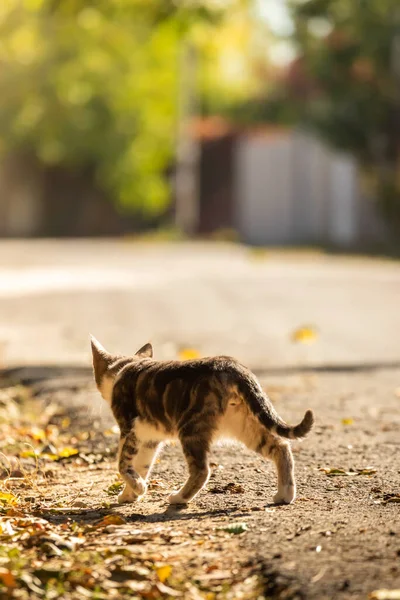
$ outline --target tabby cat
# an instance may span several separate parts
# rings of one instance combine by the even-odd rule
[[[294,464],[290,444],[286,439],[297,439],[306,436],[313,426],[314,419],[312,411],[308,410],[300,424],[290,427],[280,418],[254,375],[233,358],[223,356],[185,361],[158,361],[153,359],[152,344],[146,344],[132,357],[109,354],[93,336],[91,342],[95,380],[100,393],[110,405],[120,429],[118,468],[126,486],[118,498],[119,503],[132,502],[146,492],[146,482],[157,452],[163,441],[175,438],[180,440],[188,466],[189,477],[181,489],[169,496],[168,501],[173,504],[187,504],[204,487],[210,475],[208,462],[210,447],[213,441],[220,437],[234,438],[261,455],[274,461],[278,475],[278,491],[274,498],[275,503],[291,503],[295,498]]]

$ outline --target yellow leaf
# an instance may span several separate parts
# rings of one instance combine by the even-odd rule
[[[180,360],[184,361],[198,359],[200,356],[200,354],[196,349],[192,348],[184,348],[179,351],[178,355]]]
[[[12,526],[10,520],[6,519],[0,519],[0,532],[3,534],[11,536],[15,534],[15,531]]]
[[[71,422],[71,421],[70,417],[64,417],[61,422],[61,427],[62,429],[66,429],[70,426]]]
[[[353,418],[343,418],[341,422],[342,422],[342,425],[347,426],[355,424]]]
[[[119,515],[115,514],[111,514],[106,516],[102,519],[96,523],[94,525],[95,528],[101,528],[105,527],[109,525],[119,525],[126,524],[126,520],[122,517]]]
[[[46,432],[42,429],[36,427],[32,427],[31,432],[27,435],[30,435],[31,438],[37,441],[44,441],[46,438]]]
[[[73,456],[79,453],[79,451],[75,448],[71,447],[67,447],[58,452],[58,456],[61,458],[67,458],[71,456]]]
[[[157,575],[159,579],[163,584],[169,576],[170,576],[172,571],[172,567],[169,565],[166,565],[159,567],[156,569]]]
[[[79,451],[75,448],[69,447],[65,447],[56,454],[48,453],[43,453],[42,456],[50,460],[54,461],[58,461],[65,458],[69,458],[71,457],[79,454]]]
[[[11,571],[7,568],[1,567],[0,570],[0,579],[4,585],[8,587],[8,588],[12,588],[16,587],[16,583],[15,578]]]
[[[318,332],[314,327],[310,326],[305,326],[297,329],[291,334],[291,338],[293,342],[298,343],[312,343],[316,341],[318,336]]]
[[[1,503],[5,505],[14,505],[18,503],[18,499],[17,498],[14,494],[0,491],[0,503]]]
[[[121,491],[124,484],[122,481],[117,481],[108,486],[109,487],[105,490],[108,495],[116,495]]]
[[[31,450],[25,450],[20,453],[20,457],[23,458],[35,458],[39,455],[39,451]]]

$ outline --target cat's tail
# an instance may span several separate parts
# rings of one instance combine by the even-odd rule
[[[244,381],[242,380],[239,386],[243,398],[252,413],[256,416],[260,423],[270,431],[282,437],[290,439],[297,439],[304,438],[310,431],[314,424],[314,415],[311,410],[307,410],[301,422],[294,426],[288,425],[277,413],[268,398],[259,385],[256,379],[246,377]]]

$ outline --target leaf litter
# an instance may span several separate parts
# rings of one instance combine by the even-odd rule
[[[71,600],[134,597],[152,600],[183,597],[195,600],[216,600],[239,597],[248,600],[261,595],[262,581],[250,564],[241,564],[234,540],[247,531],[247,524],[231,519],[226,527],[218,525],[224,517],[202,524],[196,521],[173,523],[131,522],[130,515],[140,511],[136,507],[120,508],[114,499],[121,489],[123,483],[115,479],[115,456],[118,430],[114,428],[105,430],[86,415],[70,415],[54,403],[46,409],[23,387],[0,389],[0,449],[4,475],[0,483],[0,596],[22,600],[48,600],[56,598]],[[149,503],[154,495],[165,505],[165,494],[173,486],[153,478],[149,486]],[[232,557],[230,569],[225,569],[221,558],[221,542]],[[223,493],[242,494],[244,490],[239,484],[229,483]]]
[[[358,476],[362,475],[369,476],[376,474],[377,470],[372,467],[368,467],[362,468],[351,468],[348,470],[341,468],[321,468],[320,471],[325,473],[328,477],[349,476]]]

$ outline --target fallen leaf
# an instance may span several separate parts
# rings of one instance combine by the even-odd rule
[[[342,425],[347,426],[355,424],[353,418],[343,418],[341,422],[342,422]]]
[[[73,456],[75,456],[79,454],[79,450],[75,448],[71,447],[66,447],[56,453],[43,453],[42,456],[47,458],[50,460],[54,461],[58,461],[69,458]]]
[[[14,588],[16,587],[16,583],[15,578],[11,571],[10,570],[6,568],[0,567],[0,579],[5,586],[9,588]]]
[[[126,524],[126,520],[122,517],[119,515],[115,514],[111,514],[106,516],[92,526],[95,528],[101,528],[106,527],[110,525],[119,525]]]
[[[356,472],[357,475],[372,475],[376,473],[377,472],[376,469],[368,467],[367,468],[361,469],[357,469]]]
[[[113,496],[118,494],[122,489],[123,485],[124,485],[122,481],[117,481],[115,482],[108,486],[109,487],[105,490],[108,495]]]
[[[235,482],[231,482],[229,483],[223,487],[219,487],[217,486],[210,489],[209,492],[214,494],[223,493],[237,494],[241,494],[245,493],[245,489],[239,484],[233,483]]]
[[[332,477],[333,476],[349,476],[368,475],[372,475],[376,473],[376,469],[369,467],[359,469],[351,469],[347,471],[341,468],[321,468],[320,471],[324,472],[328,476]]]
[[[225,527],[217,528],[219,529],[235,535],[240,534],[246,531],[248,528],[246,523],[235,523]]]
[[[0,519],[0,533],[10,536],[14,535],[15,531],[12,526],[10,520],[6,519]]]
[[[172,571],[172,567],[169,565],[163,565],[165,566],[161,566],[156,569],[157,575],[159,579],[163,584],[169,576],[170,576]]]
[[[323,469],[319,469],[326,474],[328,476],[349,476],[354,474],[343,469],[335,468],[321,468]]]
[[[381,590],[376,590],[370,593],[369,595],[369,599],[372,600],[400,600],[400,589],[395,589],[391,590],[387,589],[379,589]]]
[[[61,422],[61,428],[63,429],[67,429],[69,428],[71,424],[71,420],[70,417],[67,416],[63,418]]]
[[[167,596],[177,597],[182,596],[182,593],[167,586],[161,582],[159,582],[155,584],[160,593]]]
[[[317,330],[312,326],[304,326],[299,328],[292,332],[291,337],[292,341],[296,343],[312,343],[316,341],[318,336]]]
[[[17,498],[14,494],[0,491],[0,504],[2,504],[6,506],[9,505],[15,505],[19,502]]]
[[[233,482],[226,484],[226,491],[231,494],[241,494],[245,493],[245,489],[239,484]]]
[[[395,493],[390,493],[388,494],[384,494],[382,499],[381,501],[386,504],[387,503],[400,503],[400,495]]]
[[[37,458],[40,453],[40,451],[39,450],[35,450],[31,449],[33,450],[25,450],[23,451],[18,455],[22,458]]]
[[[196,349],[192,348],[183,348],[178,352],[178,356],[180,360],[184,361],[197,359],[200,357],[200,353]]]

